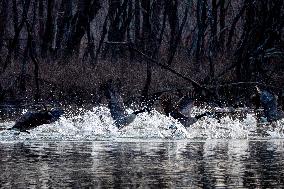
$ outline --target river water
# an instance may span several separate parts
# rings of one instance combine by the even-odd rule
[[[284,188],[284,142],[280,140],[264,140],[260,141],[236,140],[179,141],[155,141],[106,141],[84,142],[80,141],[64,142],[60,141],[54,142],[32,141],[5,143],[0,143],[0,188],[83,188],[87,187],[94,188],[212,188]]]
[[[29,134],[3,130],[12,126],[15,122],[5,122],[0,124],[0,163],[0,188],[284,188],[284,148],[283,125],[282,120],[274,125],[257,126],[255,118],[251,115],[241,120],[225,117],[220,120],[215,120],[211,118],[206,118],[188,129],[183,128],[180,124],[169,118],[154,112],[152,115],[145,114],[137,118],[134,123],[121,130],[117,130],[113,125],[108,110],[101,108],[86,112],[78,116],[64,117],[56,123],[39,127],[33,130]]]

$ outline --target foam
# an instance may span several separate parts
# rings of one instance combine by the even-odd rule
[[[32,134],[23,133],[19,134],[14,131],[0,131],[0,141],[42,140],[78,141],[107,140],[114,140],[119,138],[136,139],[164,139],[168,140],[195,139],[200,139],[204,140],[209,139],[241,139],[270,138],[284,138],[283,130],[284,120],[280,120],[270,125],[257,126],[257,121],[253,113],[248,113],[244,119],[233,118],[229,116],[225,116],[219,119],[211,117],[204,117],[187,129],[176,120],[171,117],[168,117],[154,110],[150,113],[143,113],[138,115],[134,122],[120,130],[113,124],[114,120],[112,119],[108,108],[104,106],[98,106],[90,110],[80,109],[80,115],[74,115],[71,114],[62,116],[57,122],[50,124],[40,126],[30,131]],[[9,128],[13,126],[14,122],[6,122],[0,124],[0,128]],[[201,109],[194,106],[193,114],[201,113],[206,111],[206,108]],[[126,110],[131,114],[132,109]]]

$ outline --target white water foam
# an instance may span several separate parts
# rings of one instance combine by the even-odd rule
[[[257,125],[257,121],[253,113],[249,113],[242,120],[237,118],[235,119],[229,116],[225,116],[219,119],[212,117],[204,117],[194,124],[189,128],[186,128],[176,120],[170,117],[164,115],[155,110],[150,113],[143,113],[138,115],[134,122],[120,130],[113,124],[114,122],[110,115],[109,108],[103,106],[95,107],[91,110],[80,109],[81,115],[66,115],[61,117],[60,120],[52,124],[44,125],[38,127],[30,131],[31,134],[23,133],[19,134],[15,131],[0,131],[0,141],[29,140],[70,140],[74,141],[83,140],[101,140],[110,139],[114,140],[118,138],[145,139],[243,139],[260,138],[264,137],[269,138],[284,138],[283,130],[284,120],[280,120],[270,125]],[[14,122],[6,122],[0,124],[0,128],[9,128],[13,126]],[[195,107],[192,114],[198,114],[207,110]],[[133,111],[129,109],[127,110],[130,114]]]

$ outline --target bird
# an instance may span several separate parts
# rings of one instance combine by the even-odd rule
[[[278,110],[277,96],[272,92],[268,90],[262,90],[257,86],[255,87],[258,95],[259,95],[259,99],[262,106],[264,110],[264,114],[267,119],[268,122],[272,122],[284,118],[284,113],[282,110]]]
[[[210,112],[206,112],[196,116],[192,117],[191,115],[191,111],[193,107],[194,103],[194,99],[193,99],[188,95],[184,95],[176,104],[175,106],[172,104],[171,99],[167,98],[162,101],[162,106],[166,115],[169,116],[170,116],[177,120],[185,127],[189,127],[196,122],[202,117],[212,115],[212,113]]]
[[[55,109],[57,110],[43,110],[36,112],[28,112],[18,119],[13,127],[12,127],[7,130],[14,130],[16,131],[29,133],[31,132],[27,131],[35,128],[41,125],[46,124],[52,123],[58,120],[64,112],[60,109]]]
[[[111,117],[113,118],[115,126],[119,129],[121,129],[126,126],[130,124],[134,121],[138,114],[148,111],[150,110],[147,107],[140,110],[135,111],[132,113],[127,113],[121,96],[118,88],[119,83],[115,83],[113,80],[109,80],[104,84],[102,85],[101,89],[104,90],[106,98],[108,99],[108,107],[110,110]]]

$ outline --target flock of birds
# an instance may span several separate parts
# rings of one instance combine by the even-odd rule
[[[108,82],[103,85],[104,96],[105,95],[108,102],[108,107],[110,111],[111,117],[113,118],[115,126],[120,129],[130,124],[134,121],[138,114],[145,112],[150,112],[151,110],[146,107],[132,113],[127,113],[123,100],[121,96],[117,87],[114,82]],[[194,123],[198,121],[201,117],[212,115],[217,112],[207,112],[193,117],[191,114],[191,111],[194,104],[194,99],[187,95],[184,95],[175,105],[169,106],[169,102],[166,100],[162,102],[162,106],[164,109],[164,113],[168,116],[170,116],[177,120],[185,127],[190,127]],[[29,133],[29,130],[33,129],[40,125],[47,124],[57,121],[64,113],[64,111],[60,109],[52,110],[48,110],[46,109],[41,111],[35,112],[28,112],[21,117],[15,124],[15,125],[7,130],[13,130],[21,132],[25,132]],[[264,115],[269,123],[284,118],[284,114],[282,110],[278,110],[277,97],[271,92],[267,90],[262,90],[256,86],[257,96],[264,110]]]

